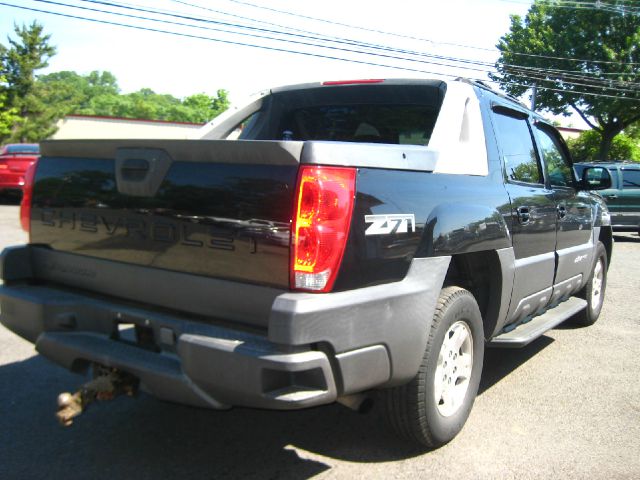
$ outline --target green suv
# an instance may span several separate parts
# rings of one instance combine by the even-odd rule
[[[577,163],[573,165],[579,178],[582,178],[583,169],[588,166],[598,166],[607,168],[611,175],[611,188],[599,191],[606,201],[611,215],[611,223],[614,230],[623,231],[637,231],[640,235],[640,163],[624,161],[613,162]]]

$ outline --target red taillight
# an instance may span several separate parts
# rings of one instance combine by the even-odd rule
[[[24,181],[23,192],[20,209],[20,217],[21,225],[24,231],[30,232],[30,223],[31,207],[33,187],[34,180],[37,162],[33,162],[27,169],[24,176]]]
[[[302,166],[299,172],[296,193],[296,209],[293,221],[292,234],[291,289],[326,292],[330,291],[336,278],[344,251],[351,221],[355,191],[356,170],[351,168],[310,166]]]

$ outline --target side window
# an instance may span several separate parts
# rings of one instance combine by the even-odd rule
[[[630,170],[622,169],[623,183],[623,189],[640,189],[640,170]]]
[[[503,159],[506,176],[509,181],[536,184],[542,184],[542,177],[528,123],[526,118],[519,118],[501,113],[495,112],[494,117],[497,139]]]
[[[254,125],[260,116],[261,111],[258,110],[246,118],[235,127],[227,137],[226,140],[230,140],[245,139],[250,138]]]
[[[558,140],[542,126],[536,126],[537,136],[541,153],[551,185],[557,187],[570,187],[574,185],[573,177],[569,161],[565,156]]]

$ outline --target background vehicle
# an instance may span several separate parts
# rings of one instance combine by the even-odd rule
[[[4,146],[0,147],[0,194],[8,193],[21,195],[25,180],[25,174],[27,170],[39,157],[39,144],[9,144]]]
[[[617,162],[587,162],[573,164],[579,177],[587,166],[600,166],[605,168],[610,172],[611,180],[611,188],[603,190],[599,192],[604,198],[607,203],[611,216],[611,222],[614,230],[623,231],[637,231],[640,235],[640,164],[633,162],[621,161]]]
[[[165,400],[218,409],[241,406],[287,410],[338,402],[360,409],[374,395],[383,402],[389,422],[402,436],[431,448],[448,442],[461,430],[471,410],[480,381],[485,346],[520,348],[569,318],[583,325],[593,324],[601,313],[613,244],[606,203],[590,190],[611,186],[608,171],[598,166],[583,169],[589,184],[575,176],[564,142],[553,126],[512,99],[473,82],[428,80],[369,80],[279,87],[204,127],[198,140],[123,140],[46,142],[34,177],[26,187],[21,216],[30,234],[30,245],[5,250],[0,259],[2,324],[35,344],[39,353],[76,372],[93,368],[100,382],[60,398],[60,419],[66,423],[85,407],[87,392],[108,384],[110,392],[140,387]],[[224,140],[240,130],[240,141]]]

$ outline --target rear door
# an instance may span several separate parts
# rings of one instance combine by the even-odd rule
[[[547,187],[552,190],[556,206],[556,239],[557,267],[554,280],[553,302],[569,295],[579,288],[583,277],[590,269],[593,252],[592,228],[594,215],[593,206],[588,193],[578,190],[566,147],[556,130],[551,126],[537,121],[534,128],[538,142],[538,147],[543,161]]]
[[[556,223],[557,214],[555,193],[545,185],[541,162],[534,144],[531,127],[527,113],[500,106],[494,106],[492,118],[504,168],[505,186],[511,201],[512,225],[512,243],[515,256],[515,273],[512,299],[508,315],[508,323],[516,322],[543,309],[548,303],[551,293],[555,269]]]

